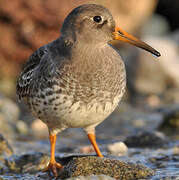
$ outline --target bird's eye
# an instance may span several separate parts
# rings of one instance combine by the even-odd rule
[[[100,23],[102,20],[101,16],[94,16],[93,19],[95,22]]]

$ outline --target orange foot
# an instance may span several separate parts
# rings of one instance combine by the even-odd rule
[[[58,177],[58,174],[57,169],[62,169],[63,167],[61,164],[57,163],[58,162],[52,163],[50,162],[47,167],[43,170],[43,172],[52,171],[53,175],[56,177]]]

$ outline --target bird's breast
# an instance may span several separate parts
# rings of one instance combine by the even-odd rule
[[[100,103],[112,102],[116,96],[122,95],[125,88],[126,80],[126,76],[125,67],[123,62],[118,52],[108,45],[103,48],[91,48],[93,49],[84,48],[82,49],[87,49],[79,53],[76,55],[75,53],[71,64],[67,64],[64,67],[64,73],[60,80],[60,84],[64,85],[63,90],[66,94],[70,94],[74,97],[74,101],[82,101],[86,103],[89,103],[94,100],[94,99]]]
[[[109,53],[99,52],[94,55],[88,52],[88,57],[83,54],[82,57],[77,56],[74,58],[80,58],[80,62],[78,59],[72,60],[72,62],[66,63],[60,68],[62,69],[57,69],[56,75],[51,80],[51,82],[55,82],[53,86],[44,86],[43,90],[40,87],[35,98],[30,99],[31,109],[33,113],[48,124],[53,121],[53,125],[55,124],[66,124],[67,127],[82,127],[86,126],[100,122],[106,118],[116,107],[124,94],[126,81],[125,68],[122,60],[117,52],[112,49]],[[98,119],[95,117],[98,116]]]

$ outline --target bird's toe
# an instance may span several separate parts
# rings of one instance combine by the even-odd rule
[[[42,171],[44,172],[48,172],[48,171],[52,172],[55,177],[58,177],[58,169],[62,169],[63,167],[60,163],[54,162],[56,163],[49,163],[47,167]]]

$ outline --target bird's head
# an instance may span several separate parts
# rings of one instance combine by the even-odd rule
[[[126,42],[150,52],[156,56],[160,56],[160,53],[154,49],[150,46],[131,35],[127,33],[123,30],[116,26],[113,17],[107,8],[104,7],[100,5],[94,4],[86,4],[80,6],[76,8],[68,15],[64,21],[61,31],[61,36],[69,39],[76,43],[80,42],[81,43],[97,45],[104,44],[108,43],[114,40],[116,40]]]

